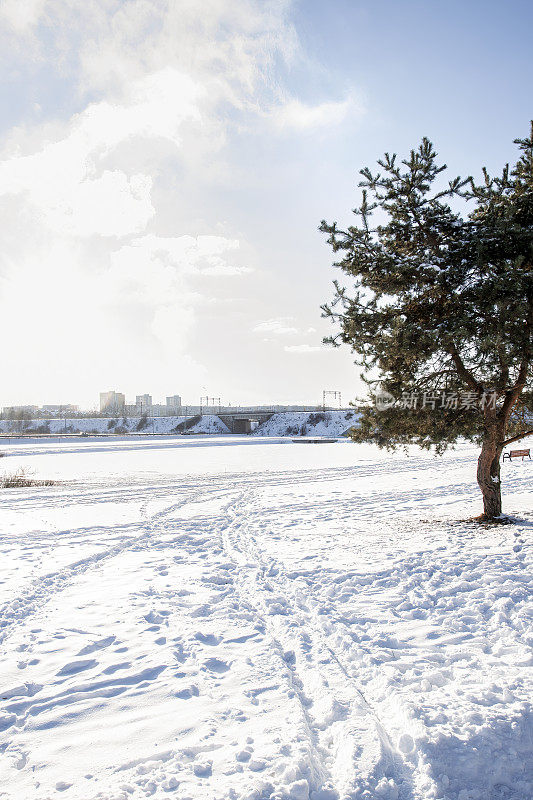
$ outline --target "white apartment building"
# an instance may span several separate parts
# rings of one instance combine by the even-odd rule
[[[142,413],[151,413],[153,403],[152,402],[152,396],[148,394],[144,394],[140,395],[137,395],[135,404],[138,410]]]
[[[106,413],[124,413],[125,405],[125,396],[123,393],[112,391],[100,392],[100,411]]]
[[[181,409],[182,402],[181,400],[181,396],[177,395],[166,397],[166,403],[167,413],[171,414],[177,410]]]

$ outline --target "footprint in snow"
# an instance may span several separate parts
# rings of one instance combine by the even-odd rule
[[[43,688],[42,684],[38,684],[31,682],[27,682],[22,685],[0,692],[0,696],[2,700],[6,700],[18,697],[32,697]]]
[[[199,618],[211,616],[212,610],[211,606],[205,604],[201,604],[203,605],[198,606],[193,610],[189,612],[189,616],[193,618]]]
[[[174,775],[169,778],[164,780],[161,785],[164,791],[170,791],[176,789],[179,785],[179,781]]]
[[[223,637],[218,637],[212,634],[204,634],[201,632],[197,632],[194,638],[202,643],[207,645],[214,646],[218,645],[221,641]]]
[[[104,649],[115,642],[116,638],[113,634],[100,640],[98,640],[88,645],[81,649],[77,655],[78,656],[88,655],[98,650]]]
[[[413,737],[406,733],[400,736],[398,743],[399,750],[406,755],[411,753],[415,748],[415,743]]]
[[[175,694],[176,697],[180,699],[189,699],[199,696],[199,691],[197,686],[192,685],[188,687],[178,691]]]
[[[260,631],[255,631],[257,632],[242,635],[234,638],[229,638],[224,641],[228,644],[233,643],[241,644],[239,643],[244,643],[250,639],[255,638],[260,635]]]
[[[173,653],[175,660],[180,663],[184,663],[188,658],[190,654],[179,641],[175,640],[175,649]]]
[[[117,671],[123,669],[129,669],[131,666],[131,662],[122,662],[117,664],[111,665],[103,670],[103,674],[113,674]]]
[[[28,757],[29,759],[28,753],[18,750],[18,757],[15,756],[14,765],[16,769],[21,770],[25,767],[28,762]]]
[[[194,774],[198,777],[210,777],[212,773],[212,762],[208,760],[198,762],[193,765],[193,770]]]
[[[90,659],[84,660],[70,662],[63,666],[56,674],[58,676],[66,676],[76,674],[80,672],[98,665],[98,661],[94,659]]]
[[[17,716],[14,714],[0,714],[0,732],[8,729],[12,726],[16,724],[17,720]]]
[[[208,659],[204,662],[204,669],[220,674],[226,672],[230,669],[230,664],[222,660],[213,657]]]
[[[248,764],[248,769],[254,772],[259,772],[265,769],[267,765],[263,759],[251,759]]]
[[[284,651],[282,657],[286,664],[290,666],[293,666],[296,662],[296,656],[294,650]]]
[[[152,624],[158,625],[162,624],[170,613],[169,611],[162,611],[158,612],[151,610],[148,614],[144,615],[144,619],[148,622]]]

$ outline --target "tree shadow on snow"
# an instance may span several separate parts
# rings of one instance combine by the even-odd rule
[[[510,719],[502,714],[467,739],[452,735],[421,746],[420,751],[430,765],[429,775],[435,782],[443,797],[455,800],[462,796],[490,800],[524,800],[531,795],[533,788],[533,714],[530,709],[525,709],[522,713]]]

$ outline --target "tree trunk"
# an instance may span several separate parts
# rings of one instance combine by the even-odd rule
[[[503,448],[504,436],[504,428],[502,424],[493,423],[488,428],[482,445],[482,449],[478,459],[477,480],[483,496],[484,514],[479,518],[483,520],[491,520],[501,516],[502,510],[500,473],[500,459]]]

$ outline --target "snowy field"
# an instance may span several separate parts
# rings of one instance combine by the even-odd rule
[[[533,462],[504,465],[505,510],[517,518],[516,524],[486,528],[458,521],[480,512],[480,497],[474,481],[476,450],[465,446],[439,460],[415,450],[409,458],[346,442],[315,445],[249,437],[175,438],[148,440],[25,441],[1,444],[0,474],[24,466],[62,483],[48,488],[2,490],[1,561],[0,797],[11,800],[169,798],[203,800],[293,800],[354,798],[372,800],[530,800],[533,796],[533,717],[528,700],[532,698],[531,539],[533,520]]]

